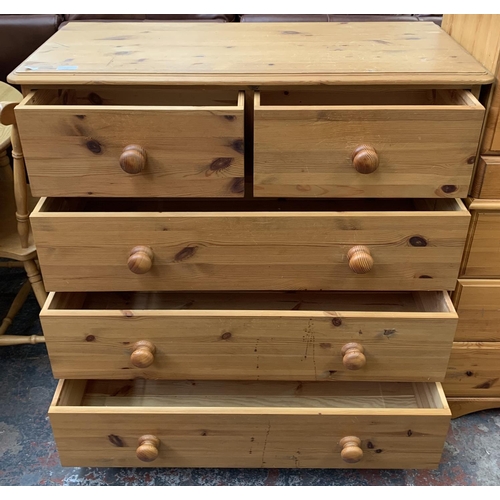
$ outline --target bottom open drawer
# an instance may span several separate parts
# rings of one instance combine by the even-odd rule
[[[439,463],[451,416],[441,385],[437,383],[312,382],[184,381],[160,381],[138,379],[131,381],[104,381],[62,380],[59,384],[49,414],[62,466],[124,467],[153,466],[157,467],[346,468],[436,468]]]

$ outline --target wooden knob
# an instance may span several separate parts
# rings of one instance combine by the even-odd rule
[[[364,350],[363,346],[357,343],[349,343],[342,346],[341,353],[343,357],[343,363],[346,368],[350,370],[358,370],[364,367],[366,363],[366,358],[364,354]]]
[[[354,168],[361,174],[368,174],[373,172],[378,169],[379,164],[379,160],[378,155],[376,151],[372,146],[368,145],[359,145],[353,152],[351,157]]]
[[[361,446],[361,441],[358,437],[354,436],[348,436],[341,439],[340,446],[342,447],[341,456],[344,461],[348,463],[357,463],[362,459],[363,455],[363,451],[360,446]]]
[[[367,273],[372,269],[374,262],[370,251],[368,247],[362,245],[358,245],[353,247],[348,251],[347,256],[350,269],[357,274],[363,274]]]
[[[136,145],[129,145],[124,148],[119,160],[120,166],[125,173],[132,174],[137,174],[141,172],[145,168],[147,159],[147,154],[144,148],[140,146]]]
[[[144,435],[139,438],[138,443],[139,445],[136,451],[136,455],[138,459],[144,462],[152,462],[158,457],[159,451],[160,440],[156,436],[152,435]]]
[[[133,365],[139,368],[146,368],[152,365],[154,361],[154,356],[156,352],[156,348],[154,344],[150,342],[145,340],[137,341],[133,346],[133,351],[130,358]]]
[[[133,248],[130,253],[127,263],[130,270],[131,271],[136,274],[142,274],[146,273],[151,269],[153,262],[154,255],[152,249],[149,247],[140,245]]]

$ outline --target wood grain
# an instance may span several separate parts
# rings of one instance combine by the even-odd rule
[[[398,83],[432,82],[438,84],[460,83],[467,84],[489,83],[492,77],[485,69],[434,23],[220,23],[150,23],[146,26],[134,23],[88,23],[69,23],[48,40],[9,76],[9,82],[19,84],[87,84],[91,82],[110,84],[196,84],[275,84]]]
[[[489,409],[500,408],[500,398],[469,398],[453,397],[448,399],[448,403],[452,412],[452,419],[457,418],[464,415],[475,412]]]
[[[320,294],[302,293],[275,294],[271,293],[196,294],[188,293],[166,294],[109,293],[83,294],[54,293],[40,315],[55,378],[128,379],[138,377],[154,379],[225,380],[324,380],[439,381],[444,377],[458,317],[447,294],[442,292],[426,292],[410,294],[379,293],[325,293]],[[343,348],[354,341],[362,345],[367,362],[361,369],[353,371],[344,366]],[[131,358],[137,343],[147,341],[155,346],[154,362],[150,366],[139,368]]]
[[[452,349],[446,377],[443,383],[444,390],[448,396],[500,397],[500,343],[494,342],[455,342]]]
[[[491,101],[481,148],[481,152],[500,151],[500,124],[499,120],[500,102],[500,92],[499,88],[500,74],[500,15],[496,14],[445,14],[443,17],[442,28],[457,41],[495,76],[495,85]]]
[[[465,269],[462,273],[462,277],[471,278],[481,277],[486,278],[495,278],[500,277],[500,212],[481,208],[475,208],[480,205],[476,204],[470,206],[472,220],[471,221],[471,230],[468,237],[472,241],[469,251],[465,253],[464,258]],[[492,209],[497,205],[500,207],[500,203],[494,199]]]
[[[500,157],[492,156],[481,156],[481,157],[477,166],[473,185],[471,191],[471,196],[475,198],[492,199],[500,199]]]
[[[500,341],[500,313],[499,309],[500,299],[500,280],[479,280],[459,279],[454,301],[459,317],[458,325],[455,336],[455,341],[478,341],[493,342]]]
[[[257,212],[233,211],[237,204],[231,204],[230,211],[211,212],[209,202],[198,205],[208,211],[188,212],[168,211],[169,203],[157,203],[155,212],[141,212],[142,202],[128,201],[124,212],[113,211],[117,206],[110,200],[100,205],[104,212],[67,211],[66,200],[47,199],[38,206],[31,218],[47,289],[55,291],[145,290],[399,290],[439,290],[454,289],[470,216],[460,201],[442,199],[403,211],[362,211],[374,203],[357,203],[357,212],[313,211],[315,204],[308,201],[306,211],[286,212],[267,211]],[[370,250],[375,263],[372,270],[365,274],[356,274],[348,267],[347,254],[351,246],[365,244]],[[154,263],[150,271],[143,275],[131,273],[126,263],[132,249],[138,245],[146,245],[154,251]],[[385,207],[397,208],[401,204],[388,202]],[[241,200],[241,207],[247,207],[246,200]],[[339,201],[338,208],[347,206]],[[336,206],[330,203],[330,210]]]
[[[123,92],[114,100],[107,99],[94,92],[90,94],[95,102],[84,104],[64,104],[65,94],[54,90],[45,90],[27,96],[15,111],[21,133],[26,163],[33,191],[37,196],[154,197],[239,197],[243,196],[244,158],[244,95],[235,91],[226,91],[226,98],[232,105],[221,102],[212,106],[214,99],[209,92],[206,98],[207,105],[172,105],[175,101],[170,92],[156,92],[156,104],[140,105],[129,104],[139,91],[132,91],[132,97]],[[126,173],[121,165],[124,149],[134,144],[147,152],[144,169],[134,174]],[[100,102],[125,102],[126,104],[94,104]],[[69,102],[82,102],[75,97],[66,97]],[[137,103],[146,100],[138,96]]]
[[[346,466],[341,457],[340,439],[348,435],[360,436],[363,459],[351,467],[362,468],[392,468],[411,467],[432,468],[438,465],[451,414],[438,384],[356,384],[258,383],[170,382],[136,381],[104,384],[98,382],[88,387],[83,402],[92,406],[64,406],[53,404],[48,412],[63,466],[78,464],[82,466],[143,466],[136,456],[137,439],[145,434],[154,434],[161,442],[155,467],[301,467],[337,468]],[[118,405],[132,403],[129,394],[138,393],[135,406],[100,406],[104,401],[100,395],[111,394],[112,389]],[[427,394],[437,398],[423,406],[418,403],[420,396]],[[151,394],[158,394],[158,406],[147,406]],[[210,401],[219,399],[221,406],[209,407]],[[62,395],[68,381],[60,382]],[[410,408],[404,401],[414,400]]]
[[[404,92],[384,92],[368,89],[357,100],[353,91],[348,91],[344,105],[342,92],[335,92],[331,98],[323,92],[317,94],[314,101],[304,97],[304,92],[285,91],[286,98],[256,93],[254,154],[255,160],[255,196],[328,197],[446,197],[456,198],[467,196],[485,109],[470,92],[458,90],[453,91],[423,92],[419,95],[410,94],[405,106]],[[358,173],[352,158],[355,151],[366,143],[376,151],[377,165],[371,173]]]

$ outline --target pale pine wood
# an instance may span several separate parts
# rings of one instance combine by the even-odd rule
[[[378,201],[356,201],[355,211],[335,212],[334,208],[343,209],[354,204],[328,203],[329,211],[314,211],[315,204],[308,201],[306,211],[288,212],[265,211],[266,203],[260,204],[262,212],[237,212],[238,203],[231,204],[231,211],[211,212],[209,202],[195,206],[207,211],[181,212],[179,203],[157,203],[153,212],[141,212],[149,203],[127,201],[125,212],[113,211],[121,205],[109,201],[93,205],[89,199],[86,211],[71,212],[71,203],[65,208],[65,200],[48,199],[36,208],[31,218],[47,289],[58,291],[141,290],[329,290],[437,290],[454,289],[470,216],[463,205],[454,200],[437,200],[433,207],[418,209],[409,201],[380,203],[380,207],[394,211],[363,211],[363,207],[378,207]],[[348,266],[347,253],[351,247],[360,244],[368,246],[374,261],[373,269],[365,274],[356,274]],[[127,265],[130,251],[138,245],[149,246],[155,254],[151,270],[142,275],[133,274]],[[241,199],[240,207],[258,207]],[[98,207],[105,211],[93,212]]]
[[[473,341],[500,342],[500,280],[478,280],[460,279],[457,286],[456,297],[454,301],[459,317],[458,325],[455,336],[455,341]]]
[[[443,292],[400,293],[324,293],[240,293],[224,294],[176,293],[98,293],[92,294],[52,293],[41,315],[53,372],[57,378],[86,378],[127,379],[136,377],[171,379],[323,380],[343,381],[347,380],[438,381],[444,377],[457,320],[453,307]],[[148,366],[136,366],[135,359],[138,343],[147,343],[154,360],[146,352]],[[365,363],[361,366],[358,359],[346,359],[345,352],[352,345],[361,347]]]
[[[492,76],[441,29],[433,23],[222,23],[150,23],[146,26],[133,23],[70,23],[49,39],[9,76],[9,82],[20,84],[88,84],[91,80],[103,84],[147,85],[184,84],[204,85],[216,83],[220,85],[233,84],[277,85],[284,84],[347,84],[390,83],[479,84],[491,82]]]
[[[451,410],[453,419],[471,413],[479,411],[497,408],[500,408],[500,398],[469,398],[453,397],[447,399]]]
[[[486,200],[485,203],[480,204],[475,201],[470,206],[472,217],[471,230],[470,228],[468,239],[471,243],[464,256],[464,268],[462,272],[462,277],[471,278],[481,277],[486,278],[495,278],[500,277],[500,256],[498,249],[500,246],[500,210],[500,201],[494,200]]]
[[[444,14],[442,28],[447,32],[490,71],[495,77],[495,84],[494,93],[491,101],[484,135],[481,148],[483,152],[494,151],[500,151],[500,124],[499,120],[500,102],[500,90],[499,86],[500,78],[500,15],[496,14]]]
[[[76,464],[84,466],[143,466],[136,454],[138,439],[146,434],[153,434],[161,443],[155,466],[198,467],[302,467],[337,468],[346,466],[341,455],[341,440],[347,436],[359,436],[363,457],[353,468],[432,468],[438,465],[449,423],[450,412],[443,396],[438,393],[438,384],[429,384],[429,390],[437,395],[438,406],[418,407],[413,384],[393,384],[255,383],[173,382],[136,381],[130,382],[89,383],[82,403],[72,406],[52,405],[49,413],[62,464],[66,466]],[[67,381],[61,384],[60,395],[65,393]],[[155,395],[154,406],[147,406]]]
[[[482,156],[477,166],[473,185],[471,191],[471,196],[476,198],[493,199],[500,199],[500,157],[496,156]]]
[[[0,103],[5,102],[20,102],[22,99],[22,95],[18,90],[4,82],[0,82]],[[10,146],[11,142],[11,126],[4,124],[0,124],[0,152],[4,151]]]
[[[163,93],[157,96],[158,100],[155,105],[113,104],[64,104],[64,94],[59,95],[56,90],[43,90],[27,96],[15,110],[23,140],[23,146],[33,192],[36,196],[159,197],[243,197],[244,159],[244,94],[227,90],[227,99],[232,99],[232,105],[165,106]],[[133,154],[138,166],[127,166]],[[127,100],[134,102],[135,90]],[[117,102],[128,102],[124,97]],[[207,102],[211,105],[212,99],[207,97]],[[166,102],[172,102],[169,94]]]
[[[342,106],[342,93],[335,94],[338,105],[321,105],[323,93],[318,93],[316,105],[303,105],[300,91],[296,98],[293,91],[288,93],[286,99],[292,97],[289,105],[273,105],[273,98],[256,93],[255,116],[255,173],[255,196],[264,197],[288,196],[293,197],[465,197],[468,193],[485,109],[470,92],[455,90],[430,94],[422,93],[422,105],[391,105],[390,96],[385,97],[384,104],[377,104],[381,96],[374,91],[373,104],[356,105],[352,90],[347,97],[354,103]],[[361,159],[356,154],[361,147],[370,147],[369,161],[373,163],[365,167],[357,165]],[[368,89],[361,98],[366,100],[372,91]],[[402,99],[394,91],[396,103]]]
[[[458,396],[462,397],[466,396],[481,397],[500,397],[500,343],[496,342],[455,342],[452,349],[446,377],[443,383],[443,386],[447,396]]]

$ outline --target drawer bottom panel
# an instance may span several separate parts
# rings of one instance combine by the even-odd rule
[[[451,415],[440,384],[412,383],[244,382],[181,382],[144,380],[126,381],[92,381],[73,380],[60,382],[49,413],[62,466],[124,467],[212,467],[267,468],[432,468],[438,467]]]

